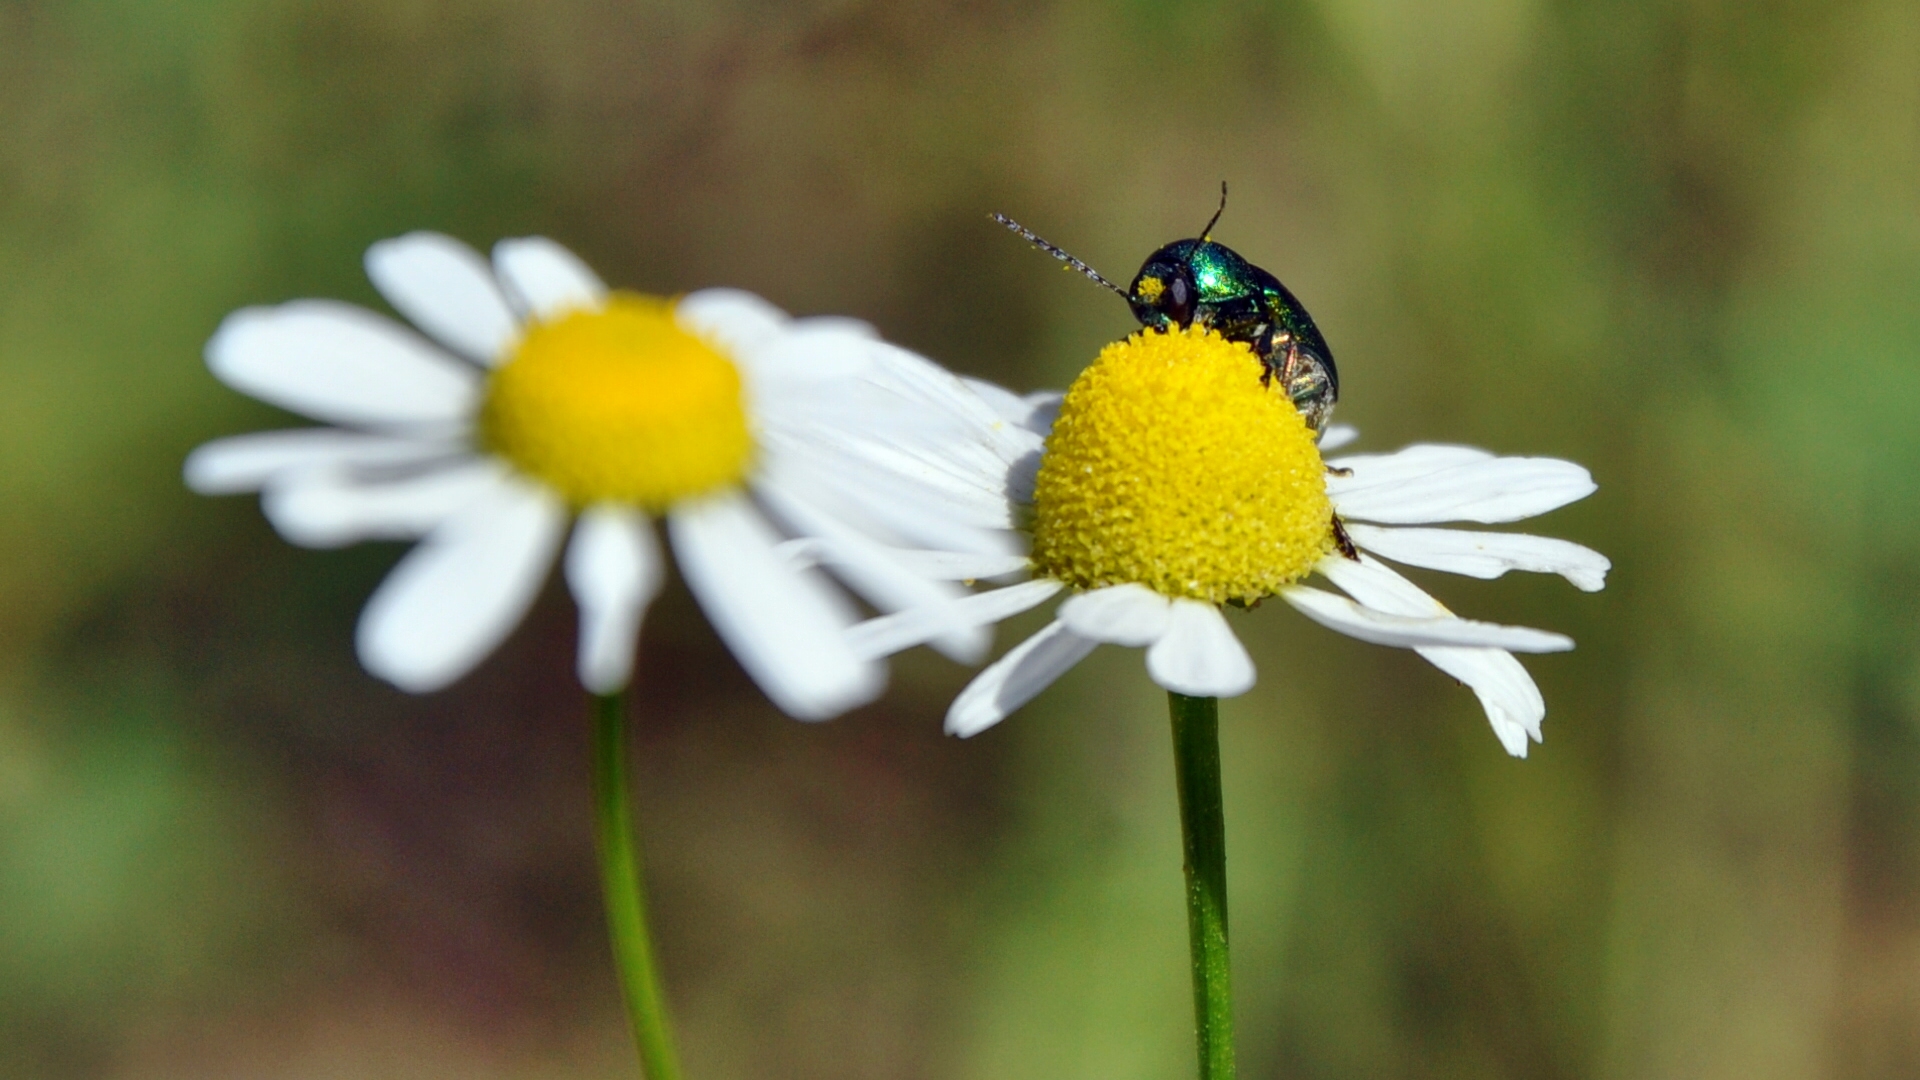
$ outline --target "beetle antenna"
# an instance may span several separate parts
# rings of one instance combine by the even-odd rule
[[[1207,242],[1210,237],[1211,230],[1218,221],[1224,211],[1227,200],[1227,182],[1223,179],[1221,186],[1220,203],[1214,214],[1200,234],[1201,242]]]
[[[1065,263],[1067,267],[1078,271],[1094,282],[1130,300],[1127,291],[1105,278],[1090,266],[1059,247],[1047,241],[1006,216],[996,212],[988,216],[1019,235],[1040,250]]]

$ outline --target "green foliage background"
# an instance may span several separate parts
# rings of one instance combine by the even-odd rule
[[[741,284],[795,311],[855,314],[950,365],[1024,388],[1061,385],[1129,320],[1112,298],[1051,267],[984,218],[1002,209],[1115,276],[1204,221],[1223,176],[1234,194],[1218,236],[1290,283],[1338,349],[1347,419],[1377,448],[1433,439],[1581,460],[1601,492],[1539,525],[1615,558],[1608,591],[1587,597],[1554,580],[1426,580],[1458,611],[1571,632],[1580,650],[1530,663],[1549,700],[1546,743],[1525,763],[1502,755],[1469,694],[1408,654],[1336,638],[1271,605],[1241,620],[1262,684],[1223,709],[1243,1071],[1248,1077],[1899,1078],[1920,1072],[1920,146],[1920,8],[1898,0],[1416,0],[631,4],[612,0],[0,0],[0,1075],[28,1077],[623,1077],[630,1068],[598,921],[587,820],[585,707],[571,679],[572,609],[556,588],[503,652],[452,692],[409,699],[361,675],[350,656],[352,619],[398,547],[309,553],[279,543],[249,501],[192,498],[177,479],[183,453],[206,437],[286,422],[213,382],[198,349],[228,309],[315,294],[377,304],[358,262],[370,241],[424,226],[467,238],[553,234],[622,285],[663,292]],[[1176,824],[1163,704],[1132,653],[1107,649],[1002,728],[964,744],[938,735],[939,714],[967,674],[937,658],[906,657],[885,702],[819,728],[784,721],[752,691],[678,590],[649,617],[638,698],[641,799],[667,970],[692,1078],[1165,1078],[1191,1069]]]

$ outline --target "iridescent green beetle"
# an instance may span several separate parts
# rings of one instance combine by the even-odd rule
[[[1212,328],[1230,340],[1247,343],[1264,365],[1263,385],[1277,378],[1312,429],[1323,431],[1339,395],[1338,376],[1331,351],[1302,304],[1274,276],[1223,245],[1210,241],[1210,232],[1225,208],[1226,186],[1223,181],[1220,206],[1199,237],[1171,242],[1150,255],[1127,289],[1120,288],[1080,260],[1003,215],[990,215],[997,221],[1092,280],[1126,298],[1141,325],[1151,328],[1197,324]]]

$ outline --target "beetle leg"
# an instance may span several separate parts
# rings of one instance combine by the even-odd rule
[[[1310,350],[1302,347],[1289,336],[1281,376],[1284,388],[1311,428],[1317,433],[1323,430],[1334,403],[1331,381],[1324,363]]]
[[[1360,562],[1360,556],[1357,548],[1346,531],[1339,517],[1336,513],[1332,518],[1332,529],[1336,546],[1342,555],[1348,559],[1356,562]]]

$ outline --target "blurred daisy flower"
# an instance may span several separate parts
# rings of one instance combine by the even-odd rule
[[[1142,332],[1106,348],[1063,397],[1020,397],[985,383],[972,385],[997,413],[990,430],[976,430],[956,462],[985,446],[1001,447],[999,460],[974,475],[974,487],[994,490],[1031,535],[1031,555],[1017,566],[998,556],[969,558],[971,572],[981,577],[1024,572],[1030,580],[931,607],[902,611],[862,623],[847,638],[861,656],[880,657],[929,638],[996,622],[1071,590],[1052,622],[980,673],[951,706],[945,724],[950,733],[969,736],[1002,721],[1102,643],[1144,648],[1149,676],[1167,690],[1196,698],[1240,695],[1254,686],[1255,667],[1221,610],[1277,596],[1317,623],[1362,640],[1410,649],[1474,690],[1504,748],[1518,757],[1539,737],[1545,701],[1514,653],[1572,649],[1563,634],[1462,619],[1380,560],[1490,579],[1514,569],[1558,573],[1583,591],[1602,589],[1609,560],[1575,543],[1521,534],[1421,527],[1450,522],[1504,523],[1529,518],[1582,498],[1597,489],[1585,468],[1552,458],[1501,457],[1470,447],[1416,444],[1396,452],[1323,460],[1321,453],[1353,439],[1353,429],[1335,425],[1320,443],[1281,389],[1262,385],[1260,363],[1244,344],[1197,328]],[[1345,596],[1299,583],[1317,572]]]
[[[767,695],[791,716],[821,719],[874,698],[884,686],[884,667],[845,642],[858,611],[793,545],[830,537],[833,571],[882,612],[964,596],[963,587],[890,554],[898,545],[926,545],[928,529],[970,541],[975,552],[1010,543],[989,529],[971,529],[917,502],[916,457],[953,443],[952,419],[980,406],[957,380],[850,319],[793,319],[747,292],[708,289],[673,301],[608,290],[578,258],[546,238],[504,240],[488,259],[442,234],[416,233],[373,245],[365,263],[375,287],[420,333],[359,306],[320,299],[231,314],[206,346],[208,366],[229,387],[332,426],[248,434],[202,445],[185,462],[186,483],[201,494],[261,491],[264,514],[288,541],[327,548],[370,539],[420,539],[372,596],[358,624],[358,653],[368,670],[410,692],[434,691],[465,675],[509,634],[533,601],[557,557],[580,613],[579,678],[595,694],[617,693],[629,679],[644,611],[661,586],[664,559],[652,520],[660,517],[681,573],[716,630]],[[948,632],[934,643],[963,660],[985,652],[989,629]]]

